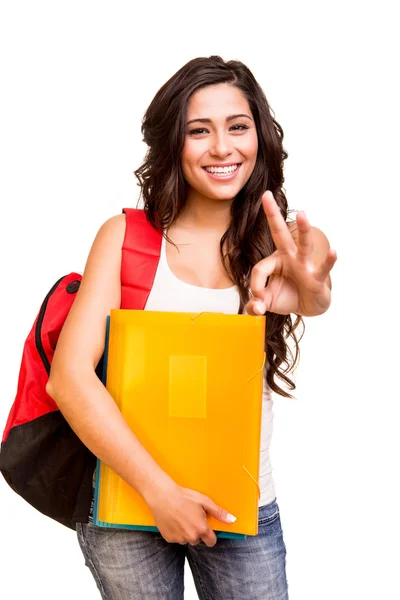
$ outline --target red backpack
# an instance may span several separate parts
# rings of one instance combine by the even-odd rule
[[[52,360],[60,332],[79,288],[82,276],[75,272],[62,277],[55,283],[46,296],[24,345],[16,396],[8,418],[2,439],[0,457],[0,469],[5,479],[12,489],[40,512],[73,529],[77,522],[87,522],[90,508],[92,492],[92,478],[96,463],[96,458],[75,434],[53,400],[46,392],[45,387],[49,377]],[[123,208],[126,218],[126,232],[122,250],[121,279],[121,308],[143,310],[152,287],[159,260],[162,236],[150,225],[143,210]],[[104,353],[96,369],[97,376],[102,379]]]

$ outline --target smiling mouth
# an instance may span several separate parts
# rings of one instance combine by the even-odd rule
[[[221,175],[233,173],[240,167],[241,163],[235,163],[237,164],[230,165],[226,167],[215,167],[211,166],[207,167],[201,167],[208,173],[216,174],[217,175],[221,174]]]
[[[220,167],[206,166],[201,168],[209,174],[218,177],[223,178],[228,177],[232,175],[237,172],[241,165],[241,163],[237,163],[226,167]]]

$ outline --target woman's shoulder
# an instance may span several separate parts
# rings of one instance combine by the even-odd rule
[[[120,236],[125,234],[126,226],[126,216],[123,212],[112,216],[107,219],[107,220],[103,222],[99,229],[98,234],[101,232],[102,234],[114,236]]]
[[[125,217],[122,213],[109,218],[100,226],[90,249],[79,289],[62,329],[53,360],[52,369],[53,381],[55,372],[65,373],[66,366],[76,372],[86,366],[97,364],[104,349],[105,323],[111,309],[120,307],[121,299],[121,287],[120,278],[122,247],[125,230]],[[69,351],[74,347],[74,352]]]
[[[92,252],[98,253],[99,251],[115,249],[117,251],[122,248],[123,243],[126,231],[126,218],[124,212],[110,217],[102,223],[98,230],[92,245]]]
[[[310,232],[312,241],[315,246],[327,251],[329,248],[329,243],[327,238],[325,234],[318,228],[314,226],[310,226]],[[297,220],[286,222],[293,239],[297,245],[298,239],[298,231]]]
[[[119,272],[121,265],[121,258],[126,229],[126,222],[125,215],[122,213],[110,217],[102,223],[97,232],[91,246],[87,259],[81,288],[87,289],[93,286],[95,294],[99,292],[98,286],[107,285],[111,278],[115,280],[115,287],[119,282]]]

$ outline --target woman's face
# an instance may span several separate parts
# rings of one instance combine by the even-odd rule
[[[194,93],[188,101],[185,142],[181,157],[183,175],[188,185],[188,195],[196,193],[211,199],[233,199],[249,179],[256,163],[258,141],[255,123],[246,98],[241,90],[229,84],[224,83],[203,88]],[[222,171],[216,168],[226,164]]]

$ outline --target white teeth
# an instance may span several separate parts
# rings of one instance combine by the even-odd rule
[[[226,174],[231,173],[237,170],[238,166],[238,164],[234,165],[233,165],[226,167],[205,167],[205,171],[206,170],[211,173],[217,173]]]

